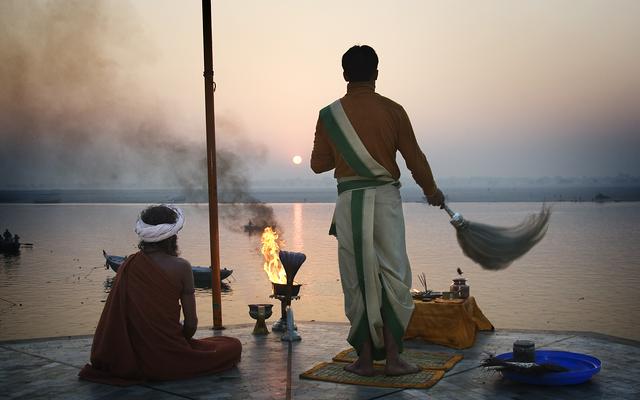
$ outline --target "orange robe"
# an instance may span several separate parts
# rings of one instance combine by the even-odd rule
[[[179,379],[223,371],[233,367],[241,360],[241,342],[234,338],[219,336],[202,339],[186,339],[181,332],[179,299],[183,289],[170,280],[163,271],[141,252],[127,258],[119,269],[95,333],[91,354],[91,365],[87,364],[79,373],[80,378],[96,382],[118,385],[128,385],[151,381]]]
[[[425,195],[433,195],[437,189],[430,166],[417,141],[408,116],[403,107],[391,100],[375,92],[375,84],[368,82],[355,82],[347,84],[347,94],[339,100],[349,120],[369,154],[390,173],[393,179],[398,180],[400,176],[400,170],[396,161],[396,155],[399,150],[415,181],[422,189]],[[322,119],[319,117],[317,122],[313,149],[310,162],[312,170],[317,173],[328,171],[335,168],[334,177],[339,178],[357,176],[355,172],[347,163],[336,149],[334,143],[330,140]]]

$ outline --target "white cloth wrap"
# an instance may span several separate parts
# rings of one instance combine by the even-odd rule
[[[404,219],[399,187],[392,175],[369,153],[342,107],[339,99],[321,111],[320,115],[330,138],[344,159],[359,176],[350,178],[338,178],[339,194],[334,214],[335,230],[331,228],[330,233],[337,233],[339,266],[345,301],[345,312],[351,323],[348,341],[360,353],[369,337],[373,345],[373,356],[374,360],[385,359],[386,353],[383,326],[388,327],[398,348],[402,350],[402,338],[410,320],[414,306],[410,292],[411,282],[411,270],[406,251]]]
[[[177,214],[177,218],[176,222],[172,224],[168,223],[166,224],[150,225],[143,222],[141,218],[138,218],[135,227],[135,231],[141,241],[152,243],[159,242],[177,234],[184,226],[184,218],[183,211],[177,207],[169,205],[163,205],[166,207],[171,209]]]
[[[402,203],[398,187],[390,184],[364,190],[362,259],[364,266],[364,297],[358,279],[357,266],[355,256],[356,250],[353,239],[352,210],[351,202],[353,191],[348,191],[339,195],[336,206],[336,223],[339,248],[339,267],[345,302],[345,313],[351,323],[349,338],[350,343],[356,332],[359,323],[366,312],[369,331],[374,348],[384,348],[382,309],[382,290],[383,286],[392,310],[404,333],[409,323],[414,306],[410,291],[412,280],[410,264],[406,250],[404,221]]]

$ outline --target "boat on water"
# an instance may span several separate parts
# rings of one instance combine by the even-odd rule
[[[261,232],[264,228],[261,227],[250,223],[243,226],[244,233],[245,232],[251,235],[252,234],[256,233]]]
[[[7,228],[1,236],[0,234],[0,254],[9,255],[19,254],[21,246],[31,246],[31,243],[27,244],[20,242],[20,237],[16,234],[12,234]]]
[[[0,253],[3,254],[15,254],[19,252],[21,245],[21,243],[13,241],[7,241],[0,239]]]
[[[613,199],[609,196],[600,192],[593,198],[593,200],[594,202],[599,203],[604,203],[613,201]]]
[[[211,267],[196,266],[192,266],[192,270],[194,278],[194,283],[196,287],[205,288],[211,287],[212,271]],[[124,261],[126,257],[113,255],[110,255],[103,250],[103,255],[106,261],[105,262],[106,266],[111,268],[115,273]],[[220,277],[221,281],[227,279],[233,273],[233,269],[221,268],[220,273]]]
[[[249,234],[250,235],[261,233],[268,227],[271,225],[267,224],[255,224],[251,221],[250,220],[247,224],[243,225],[243,228],[244,232]],[[272,230],[273,229],[277,228],[275,226],[271,226]]]

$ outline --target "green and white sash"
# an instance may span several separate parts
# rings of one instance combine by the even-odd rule
[[[410,293],[411,275],[404,237],[404,221],[398,183],[385,168],[369,154],[346,115],[339,100],[321,110],[320,116],[330,138],[343,158],[359,176],[338,179],[338,196],[331,233],[337,235],[339,246],[339,262],[342,286],[345,296],[345,312],[351,323],[348,341],[360,353],[365,340],[371,337],[375,359],[385,359],[385,353],[382,326],[388,325],[399,348],[402,349],[402,339],[413,310],[413,303]]]
[[[339,99],[320,111],[320,116],[330,139],[347,164],[356,172],[358,176],[338,180],[338,194],[350,190],[362,189],[391,183],[400,184],[392,178],[390,173],[371,156],[356,132],[343,109]],[[336,235],[335,222],[335,212],[329,231],[329,235]]]

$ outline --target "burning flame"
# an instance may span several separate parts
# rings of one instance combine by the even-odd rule
[[[278,234],[270,227],[266,227],[262,233],[261,240],[262,245],[261,249],[264,259],[264,269],[272,283],[286,284],[286,273],[279,258],[279,243]]]

